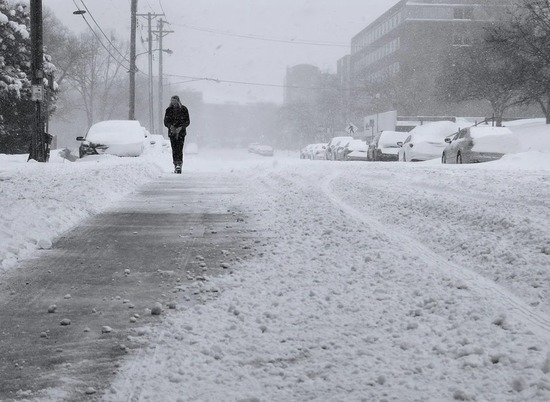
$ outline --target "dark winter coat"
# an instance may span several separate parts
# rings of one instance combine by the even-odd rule
[[[176,128],[183,128],[178,134],[185,136],[186,134],[186,127],[188,127],[190,123],[190,119],[188,110],[183,104],[181,107],[170,105],[166,110],[164,120],[164,125],[169,129],[173,126]]]

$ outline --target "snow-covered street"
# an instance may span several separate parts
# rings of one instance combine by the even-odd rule
[[[217,290],[220,296],[203,304],[185,307],[150,334],[151,346],[125,364],[104,399],[171,400],[351,400],[440,401],[444,400],[513,401],[544,401],[550,398],[549,318],[550,232],[548,228],[549,171],[519,170],[501,163],[453,168],[436,164],[337,164],[280,159],[249,161],[219,168],[222,173],[240,176],[246,185],[239,202],[252,219],[263,226],[261,241],[251,258],[232,274],[196,286],[206,296]]]
[[[511,155],[500,161],[475,165],[442,165],[436,161],[421,164],[306,161],[282,152],[270,159],[240,151],[211,151],[186,159],[184,176],[213,173],[239,183],[242,190],[219,201],[238,206],[246,218],[245,226],[256,229],[257,238],[242,245],[247,258],[233,260],[230,274],[195,282],[185,294],[198,294],[199,302],[181,301],[178,310],[169,310],[158,327],[136,327],[128,341],[143,346],[126,356],[103,396],[103,400],[182,401],[336,401],[546,401],[550,399],[550,215],[550,153],[539,152]],[[162,153],[131,161],[132,169],[123,168],[128,162],[110,157],[102,188],[108,188],[123,175],[126,183],[136,183],[169,173]],[[76,215],[68,198],[53,226]],[[60,199],[63,185],[43,179],[52,186],[44,190],[51,198]],[[100,196],[115,201],[114,191],[99,196],[90,191],[97,182],[80,190],[90,195],[89,206]],[[13,247],[2,253],[10,262],[4,269],[16,269]],[[52,389],[34,400],[55,399],[58,394]],[[15,179],[15,169],[3,171],[2,177]],[[93,166],[81,161],[63,169]],[[21,164],[21,172],[36,167]],[[38,240],[29,241],[30,249]]]

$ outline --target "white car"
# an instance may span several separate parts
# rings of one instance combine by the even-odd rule
[[[337,154],[337,149],[340,144],[344,142],[346,143],[353,139],[353,137],[349,136],[342,136],[340,137],[334,137],[330,140],[326,146],[326,159],[329,160],[336,160]]]
[[[119,156],[126,156],[133,157],[140,156],[143,152],[148,132],[137,120],[109,120],[96,123],[90,127],[85,137],[77,137],[77,141],[81,141],[79,149],[79,155],[81,158],[87,155],[108,154]]]
[[[258,147],[261,145],[258,143],[250,143],[248,147],[248,153],[257,153]]]
[[[442,163],[477,163],[491,161],[499,159],[504,155],[510,153],[518,152],[520,148],[519,142],[516,136],[506,127],[494,127],[476,126],[462,129],[455,135],[446,139],[447,145],[442,154]]]
[[[410,131],[408,136],[403,143],[399,142],[400,148],[398,152],[398,160],[405,162],[424,161],[441,158],[442,153],[447,144],[444,139],[458,132],[460,128],[459,124],[449,121],[440,121],[425,124],[417,127]]]
[[[311,155],[314,145],[315,144],[309,144],[300,150],[300,159],[311,159]]]
[[[398,143],[403,143],[410,134],[407,132],[383,131],[378,135],[376,136],[374,140],[369,146],[369,161],[397,161],[398,157],[399,147]]]
[[[272,147],[267,145],[259,145],[256,149],[256,153],[263,156],[272,156],[274,155],[274,151]]]
[[[326,156],[325,152],[326,150],[326,143],[315,143],[317,144],[312,144],[310,150],[308,157],[313,160],[325,160]]]
[[[343,159],[347,161],[368,161],[368,147],[365,141],[359,140],[350,140],[344,148],[343,155]]]

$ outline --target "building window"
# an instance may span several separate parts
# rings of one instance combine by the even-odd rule
[[[458,7],[454,8],[454,19],[469,20],[473,20],[474,18],[474,12],[473,7]]]

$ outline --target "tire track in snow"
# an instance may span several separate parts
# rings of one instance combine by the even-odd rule
[[[421,243],[397,231],[390,229],[375,219],[370,217],[348,204],[331,190],[331,185],[337,178],[339,174],[333,174],[321,183],[321,188],[326,197],[346,214],[362,222],[393,240],[397,240],[401,248],[411,255],[417,255],[429,265],[438,269],[443,270],[450,276],[463,281],[473,291],[479,295],[503,305],[508,313],[512,314],[516,319],[529,324],[529,328],[535,333],[546,338],[550,338],[550,318],[546,315],[535,311],[522,300],[507,291],[494,282],[470,270],[452,263],[432,251]]]

